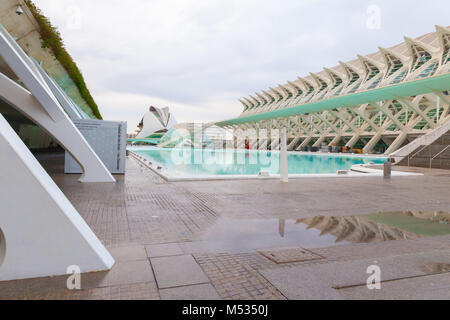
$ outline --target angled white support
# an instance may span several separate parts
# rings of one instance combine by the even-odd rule
[[[353,135],[351,139],[347,142],[346,147],[351,148],[353,148],[360,138],[361,137],[357,134]]]
[[[398,116],[394,115],[388,108],[389,105],[393,103],[390,101],[388,101],[379,105],[376,103],[371,103],[370,105],[372,106],[383,113],[384,114],[395,124],[400,131],[405,132],[406,130],[405,126],[398,120]]]
[[[289,152],[294,150],[301,139],[301,137],[298,137],[298,136],[294,138],[290,143],[287,148]]]
[[[0,251],[0,281],[61,275],[66,274],[68,267],[74,265],[80,266],[81,272],[88,272],[108,270],[113,266],[114,260],[86,223],[10,126],[0,114],[0,202],[2,207],[0,217],[1,242]]]
[[[419,115],[423,120],[427,122],[427,123],[431,128],[435,128],[436,124],[420,109],[419,104],[423,97],[423,95],[422,95],[415,97],[410,103],[407,99],[401,98],[398,99],[399,103],[407,107],[415,113]]]
[[[42,68],[37,62],[33,60],[33,61],[42,77],[45,81],[49,88],[51,90],[55,97],[71,119],[73,120],[78,119],[87,119],[88,117],[87,115],[83,114],[83,112],[77,108],[67,95],[59,86],[54,79],[51,78]]]
[[[338,144],[341,140],[342,139],[342,135],[341,134],[337,134],[331,141],[329,145],[330,146],[334,146],[338,145]]]
[[[407,138],[407,133],[403,132],[401,132],[397,137],[391,144],[387,150],[386,150],[385,154],[388,155],[399,149],[404,142]]]
[[[83,136],[72,122],[59,103],[34,63],[25,53],[4,28],[0,24],[0,55],[19,78],[27,88],[26,89],[10,79],[6,76],[0,73],[0,97],[20,112],[36,123],[56,140],[78,161],[84,172],[80,179],[81,182],[115,182],[114,178]]]
[[[317,140],[313,145],[315,147],[320,147],[323,142],[330,134],[333,131],[337,132],[338,131],[334,124],[329,122],[326,118],[327,116],[327,112],[321,113],[319,112],[315,114],[315,117],[319,119],[321,121],[321,125],[326,126],[326,130],[322,130],[320,137]]]
[[[308,135],[297,148],[296,150],[299,151],[301,150],[301,148],[308,146],[308,145],[312,139],[312,135]]]
[[[60,107],[56,99],[51,92],[45,81],[42,77],[36,66],[33,62],[21,48],[1,24],[0,25],[0,54],[9,66],[25,85],[33,94],[49,115],[54,121],[58,121],[64,118],[60,111]]]
[[[363,149],[363,153],[368,153],[372,152],[377,143],[381,140],[383,135],[387,129],[388,128],[392,125],[392,121],[388,118],[384,123],[380,123],[380,126],[376,126],[373,120],[371,118],[369,123],[373,123],[373,128],[376,128],[377,132],[376,133],[369,141],[365,146]],[[374,118],[379,116],[375,115]]]
[[[355,133],[353,134],[358,134],[358,130],[353,124],[354,119],[353,118],[349,120],[348,121],[347,116],[351,115],[345,110],[341,109],[339,111],[329,110],[329,113],[336,117],[337,119],[342,120],[343,123]],[[344,128],[341,128],[343,133],[344,131],[345,133],[346,129],[345,126]]]
[[[303,119],[299,117],[298,120],[299,127],[303,130],[306,136],[304,140],[302,142],[297,148],[296,150],[300,152],[301,148],[308,146],[308,145],[312,139],[314,134],[313,130],[309,130],[304,126]]]
[[[0,97],[17,110],[32,120],[50,135],[66,150],[77,160],[83,169],[83,173],[79,180],[81,182],[115,182],[114,178],[67,115],[61,110],[63,118],[56,122],[46,113],[42,106],[31,93],[1,73],[0,74]]]

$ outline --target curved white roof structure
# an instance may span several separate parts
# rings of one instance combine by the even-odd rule
[[[175,125],[176,125],[176,121],[173,115],[169,112],[169,108],[167,107],[161,109],[151,106],[148,111],[144,116],[140,124],[139,123],[140,132],[137,134],[136,139],[141,139],[152,138],[152,136],[158,133],[165,133]]]
[[[318,147],[325,145],[361,149],[364,153],[383,152],[387,155],[391,155],[401,148],[414,142],[417,137],[430,134],[450,121],[450,27],[436,26],[436,31],[414,39],[405,37],[405,41],[390,48],[379,48],[378,52],[364,56],[360,55],[355,59],[308,75],[267,90],[239,99],[244,108],[242,114],[236,118],[219,122],[216,124],[234,131],[236,136],[242,136],[248,130],[262,131],[255,144],[262,150],[269,144],[272,149],[278,147],[278,142],[269,138],[271,131],[286,128],[290,150],[301,150],[307,146]],[[268,137],[263,133],[268,130]]]

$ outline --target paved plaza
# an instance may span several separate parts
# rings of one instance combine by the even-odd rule
[[[450,172],[444,170],[427,172],[424,176],[396,177],[389,180],[375,177],[361,178],[295,179],[286,184],[271,180],[167,182],[133,158],[127,157],[127,175],[117,177],[118,184],[82,184],[77,181],[78,176],[52,172],[53,178],[117,261],[111,272],[82,274],[82,290],[71,291],[66,288],[67,276],[5,282],[0,283],[0,298],[5,299],[247,299],[399,299],[450,298],[450,235],[368,243],[343,243],[339,245],[321,241],[284,247],[264,233],[275,232],[283,242],[283,234],[297,225],[288,221],[319,216],[338,217],[371,214],[379,212],[417,210],[450,212]],[[366,286],[368,265],[378,265],[382,269],[382,290],[368,290]],[[56,162],[44,158],[43,165],[50,171],[58,167]],[[248,240],[250,247],[244,245],[245,234],[239,233],[240,227],[255,237]],[[236,239],[231,239],[236,231]]]

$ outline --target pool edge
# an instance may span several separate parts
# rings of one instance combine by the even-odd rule
[[[163,166],[153,161],[149,164],[146,158],[129,149],[129,154],[138,161],[163,179],[168,182],[178,182],[201,181],[228,181],[251,180],[280,180],[280,175],[261,176],[253,175],[211,175],[193,176],[173,177],[163,173]],[[365,165],[361,164],[359,165],[354,165],[348,170],[348,174],[340,174],[336,173],[332,174],[290,174],[288,179],[322,178],[351,178],[374,177],[383,177],[383,170],[374,169],[365,167]],[[400,177],[423,176],[421,173],[416,173],[396,171],[392,171],[392,177]],[[159,167],[162,168],[161,170],[156,169]]]

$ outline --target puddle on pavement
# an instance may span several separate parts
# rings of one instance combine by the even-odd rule
[[[422,265],[421,270],[426,273],[429,274],[443,273],[450,272],[450,264],[440,263],[431,262],[429,263],[424,263],[426,264]]]
[[[450,234],[450,214],[445,212],[423,211],[406,211],[402,212],[387,212],[363,216],[367,219],[390,226],[422,236],[426,237],[444,235]]]
[[[448,223],[450,215],[442,212],[415,212],[388,212],[361,216],[321,216],[299,219],[241,219],[221,218],[203,234],[202,239],[203,243],[212,249],[226,251],[232,253],[241,253],[264,249],[293,247],[314,248],[320,248],[353,243],[372,243],[397,240],[409,240],[427,236],[450,234],[450,227]]]
[[[327,247],[336,244],[337,238],[331,234],[322,234],[318,229],[308,229],[307,225],[299,223],[294,220],[279,220],[275,219],[259,220],[252,220],[230,219],[224,218],[219,220],[204,234],[203,239],[210,247],[225,250],[230,253],[249,252],[260,249],[275,248],[280,248],[296,246],[301,246],[307,248]],[[341,244],[346,244],[342,241]]]

